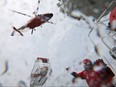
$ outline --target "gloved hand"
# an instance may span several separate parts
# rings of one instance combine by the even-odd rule
[[[107,65],[103,60],[102,58],[100,61],[104,66],[108,66]]]
[[[94,63],[94,65],[100,65],[100,63],[104,65],[104,66],[108,65],[104,63],[106,62],[103,61],[103,59],[97,59]]]
[[[73,77],[78,77],[78,74],[76,72],[72,72],[71,75],[75,76]]]

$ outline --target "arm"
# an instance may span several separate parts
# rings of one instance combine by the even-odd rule
[[[86,71],[84,69],[82,72],[78,73],[73,71],[73,73],[71,69],[71,72],[70,72],[72,76],[76,77],[75,78],[79,77],[83,79],[84,79],[84,73],[82,73]],[[65,71],[70,71],[70,67],[65,69],[67,70]]]
[[[79,73],[73,72],[70,74],[76,78],[78,77],[82,79],[85,79],[84,71],[83,71]]]
[[[77,76],[78,78],[78,74],[76,72],[72,72],[71,75],[75,77],[72,79],[72,83],[75,83],[76,81]]]
[[[76,80],[77,79],[77,77],[80,77],[80,78],[85,79],[82,77],[83,76],[83,71],[81,73],[77,73],[73,71],[72,73],[72,70],[70,70],[70,68],[66,68],[66,71],[69,71],[70,73],[75,78],[72,79],[72,83],[75,83]],[[70,71],[71,71],[71,72]]]

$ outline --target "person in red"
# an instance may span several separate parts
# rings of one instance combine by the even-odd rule
[[[116,31],[116,7],[114,7],[114,8],[111,12],[109,18],[109,26],[111,30]]]
[[[90,87],[116,87],[112,84],[112,80],[115,75],[114,74],[109,67],[105,64],[103,60],[101,59],[96,60],[96,62],[92,63],[90,59],[84,59],[83,62],[85,70],[83,70],[83,71],[79,73],[75,72],[73,72],[70,74],[74,76],[74,79],[78,77],[82,78],[80,79],[85,79],[87,83],[89,86]],[[103,68],[98,71],[96,71],[94,70],[94,66],[96,66],[97,65],[98,66],[99,65],[102,64]]]

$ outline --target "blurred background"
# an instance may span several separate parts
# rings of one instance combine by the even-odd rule
[[[26,87],[30,85],[31,76],[30,78],[32,68],[33,68],[35,61],[37,57],[42,57],[49,58],[52,70],[52,74],[47,80],[44,86],[60,86],[58,87],[67,86],[87,86],[86,82],[84,80],[78,79],[76,83],[74,84],[71,82],[73,77],[65,70],[67,67],[71,67],[73,71],[74,70],[78,72],[82,71],[84,69],[82,64],[80,63],[83,59],[88,58],[94,61],[97,59],[101,58],[110,66],[112,70],[116,73],[115,69],[116,65],[116,61],[113,59],[109,53],[109,49],[105,46],[101,39],[101,38],[105,36],[106,37],[106,41],[112,49],[116,45],[113,43],[109,43],[109,39],[111,40],[107,34],[106,35],[106,30],[109,20],[105,21],[105,23],[99,25],[99,30],[101,37],[98,35],[98,30],[97,32],[98,27],[94,21],[92,20],[96,20],[107,7],[112,0],[58,0],[40,0],[40,3],[38,3],[38,0],[0,0],[0,87],[9,86],[11,86]],[[49,13],[53,13],[53,17],[50,21],[54,23],[55,24],[46,23],[41,26],[43,27],[37,27],[33,34],[31,36],[31,31],[28,27],[25,32],[21,32],[25,35],[23,37],[16,33],[12,38],[11,33],[13,31],[12,26],[16,26],[14,27],[18,28],[21,26],[26,24],[31,18],[25,16],[11,11],[10,9],[18,11],[23,13],[28,14],[34,17],[33,12],[37,9],[35,8],[39,7],[38,14]],[[115,2],[108,10],[104,15],[101,20],[104,20],[109,18],[109,13],[111,10],[115,5]],[[94,45],[91,41],[91,40],[88,36],[90,29],[91,31],[90,26],[94,28],[92,33],[90,37],[91,37],[94,43]],[[85,17],[83,18],[85,19],[81,19],[81,16]],[[96,47],[98,51],[94,51]],[[114,82],[115,84],[115,79]]]
[[[61,12],[65,13],[65,11],[68,15],[72,15],[71,14],[74,10],[78,10],[87,15],[88,16],[95,16],[93,17],[98,18],[102,13],[108,6],[113,0],[100,0],[102,1],[94,0],[58,0],[62,3],[61,4],[57,4],[61,7],[60,10]],[[110,10],[111,11],[115,5],[115,3],[113,4],[112,5],[107,11],[104,15],[108,14]]]

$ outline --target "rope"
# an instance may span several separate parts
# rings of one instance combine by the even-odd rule
[[[99,22],[103,15],[105,14],[109,7],[111,7],[111,6],[114,2],[116,0],[113,0],[108,6],[102,13],[99,18],[98,18],[96,22]]]
[[[39,9],[40,0],[38,0],[38,5],[36,9],[33,13],[35,15],[37,15],[37,13]]]
[[[108,6],[102,13],[95,23],[98,23],[103,16],[105,14],[109,7],[111,7],[111,6],[114,2],[116,0],[113,0]],[[90,35],[94,28],[91,28],[90,33],[89,31],[88,37],[90,37]],[[93,44],[93,41],[92,42]]]

